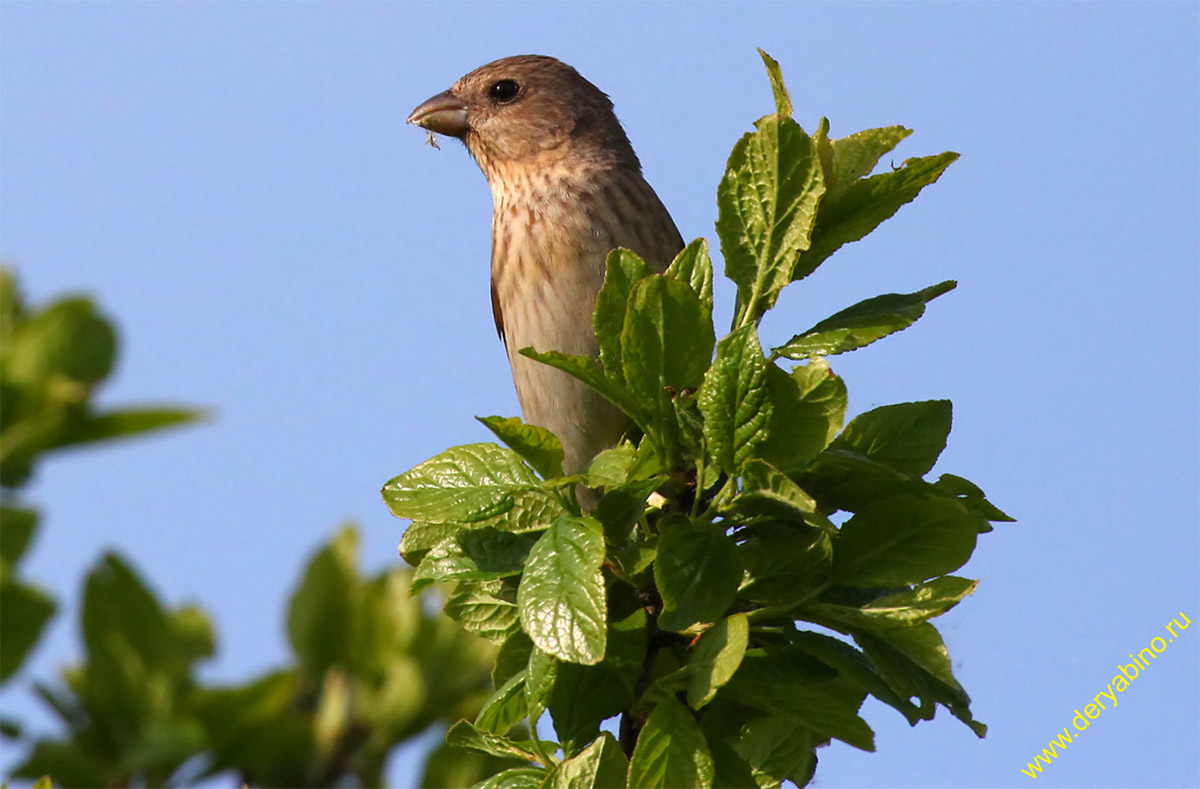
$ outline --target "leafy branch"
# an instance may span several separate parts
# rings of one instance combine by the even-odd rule
[[[785,286],[810,274],[841,246],[862,238],[939,177],[957,153],[911,159],[896,170],[871,175],[880,160],[911,132],[890,126],[830,140],[827,120],[811,136],[796,123],[778,64],[763,52],[776,107],[736,143],[718,189],[717,235],[737,297],[729,335],[717,340],[712,322],[712,265],[704,239],[691,242],[661,275],[628,250],[612,251],[594,319],[600,359],[522,351],[583,381],[627,413],[643,433],[599,454],[582,474],[563,478],[558,440],[542,428],[495,416],[482,420],[503,443],[455,447],[387,482],[382,495],[395,516],[412,520],[401,542],[402,556],[416,567],[413,589],[440,582],[448,586],[447,612],[465,628],[498,644],[494,693],[476,719],[453,727],[449,744],[526,763],[497,774],[479,786],[768,786],[812,780],[819,748],[834,740],[874,751],[874,735],[858,709],[871,694],[915,724],[942,706],[983,736],[932,620],[957,605],[977,582],[955,576],[992,522],[1009,520],[971,481],[949,474],[927,481],[951,431],[949,400],[903,403],[870,410],[845,424],[848,391],[825,357],[856,350],[912,325],[954,282],[866,299],[817,322],[778,347],[764,352],[756,328]],[[583,513],[569,492],[574,484],[600,491],[595,508]],[[558,742],[539,740],[535,722],[549,711]],[[620,715],[617,738],[600,726]]]

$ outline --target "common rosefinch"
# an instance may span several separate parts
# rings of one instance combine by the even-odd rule
[[[618,247],[629,248],[661,272],[683,246],[682,238],[665,207],[642,175],[640,163],[612,108],[610,98],[569,66],[551,57],[527,55],[498,59],[463,76],[450,89],[427,100],[412,111],[409,122],[462,141],[486,177],[493,195],[491,290],[495,324],[506,348],[525,421],[551,430],[563,444],[567,474],[582,470],[597,452],[615,444],[628,427],[628,418],[601,396],[571,376],[518,354],[523,347],[597,357],[592,315],[604,279],[608,252]]]

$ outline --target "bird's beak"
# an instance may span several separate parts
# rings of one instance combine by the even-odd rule
[[[447,91],[430,98],[415,108],[408,118],[408,123],[412,123],[433,132],[454,137],[462,138],[469,129],[467,107],[463,101]]]

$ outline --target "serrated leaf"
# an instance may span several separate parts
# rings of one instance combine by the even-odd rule
[[[547,777],[547,770],[539,767],[522,767],[506,769],[474,785],[471,789],[539,789]],[[422,786],[440,786],[444,784],[424,782]]]
[[[642,411],[655,416],[649,433],[659,440],[661,448],[669,453],[673,448],[672,437],[677,430],[672,399],[673,395],[699,386],[710,363],[715,340],[710,314],[690,286],[672,277],[655,275],[637,281],[631,292],[622,335],[622,359],[625,378]]]
[[[607,258],[605,279],[597,297],[594,319],[594,328],[599,348],[599,355],[606,375],[621,383],[625,381],[622,365],[622,333],[630,292],[635,282],[653,273],[648,264],[637,254],[627,249],[619,248],[611,251]]]
[[[606,592],[600,569],[604,559],[604,539],[601,525],[592,518],[560,518],[540,537],[528,555],[518,594],[518,605],[522,627],[537,647],[561,660],[574,663],[595,664],[603,658],[605,651]]]
[[[734,331],[718,344],[716,357],[705,376],[698,395],[699,408],[704,417],[703,432],[711,455],[726,472],[734,475],[754,449],[767,438],[772,409],[766,385],[769,364],[763,356],[755,325],[746,325]]]
[[[831,146],[833,155],[834,185],[830,190],[830,198],[842,191],[856,181],[872,172],[883,155],[894,149],[899,142],[911,135],[912,131],[901,126],[893,126],[866,130],[832,141]]]
[[[488,416],[490,417],[475,417],[539,473],[545,480],[562,476],[564,452],[558,438],[550,431],[541,427],[524,423],[520,418],[512,417]]]
[[[866,505],[842,526],[834,545],[832,577],[837,584],[862,587],[889,586],[917,583],[954,571],[966,562],[974,550],[977,533],[975,519],[964,507],[953,500],[930,496],[901,495]]]
[[[852,421],[831,445],[831,449],[852,451],[904,473],[919,477],[931,470],[945,446],[952,424],[952,406],[949,400],[932,400],[883,406],[861,414]]]
[[[642,608],[625,618],[609,624],[607,635],[607,646],[604,660],[597,665],[559,664],[549,707],[556,731],[567,753],[574,753],[599,736],[601,723],[629,708],[634,702],[638,682],[645,667],[647,651],[647,615]]]
[[[512,450],[488,442],[452,448],[392,479],[384,487],[382,492],[385,502],[395,516],[415,520],[472,522],[505,512],[512,508],[515,496],[519,493],[541,489],[541,482],[530,467]]]
[[[514,594],[510,595],[505,594],[506,588],[501,584],[470,583],[460,583],[445,604],[445,613],[465,629],[498,645],[504,643],[519,626],[519,618]]]
[[[559,661],[534,646],[530,654],[526,672],[525,692],[527,709],[531,725],[535,725],[548,705],[557,680]]]
[[[534,646],[524,631],[518,629],[512,632],[499,647],[491,673],[493,686],[498,687],[504,684],[513,675],[527,669]]]
[[[689,710],[669,695],[656,705],[639,735],[629,767],[628,786],[642,789],[692,787],[699,789],[712,786],[714,771],[712,758],[703,734]]]
[[[433,547],[422,560],[413,576],[410,593],[415,594],[433,583],[493,580],[520,574],[526,557],[534,543],[530,537],[488,528],[463,530]]]
[[[950,164],[958,158],[958,153],[948,152],[936,156],[908,159],[900,169],[853,182],[836,196],[822,202],[811,237],[811,246],[801,254],[792,274],[793,279],[801,279],[811,273],[826,259],[844,244],[859,240],[893,215],[900,207],[914,199],[924,187],[936,181]]]
[[[1004,522],[1012,522],[1016,520],[1009,516],[989,501],[981,488],[970,481],[962,477],[951,474],[944,474],[932,485],[938,490],[957,499],[961,503],[969,509],[978,513],[985,521]]]
[[[723,616],[733,601],[743,572],[735,545],[720,527],[706,523],[692,522],[680,513],[666,517],[659,522],[660,533],[654,570],[655,581],[663,600],[663,607],[658,620],[659,628],[678,632],[700,623],[713,623]]]
[[[500,757],[515,758],[534,762],[540,758],[529,741],[519,741],[485,731],[466,721],[460,721],[447,730],[446,743],[452,747],[465,748]]]
[[[628,769],[628,761],[611,733],[605,732],[579,753],[557,765],[550,774],[543,785],[544,789],[611,789],[624,786]]]
[[[886,294],[865,300],[833,315],[773,350],[774,355],[795,359],[831,355],[852,351],[908,327],[924,314],[926,303],[954,288],[957,283],[949,280],[913,293],[905,294]]]
[[[527,712],[525,689],[526,677],[522,672],[510,677],[505,684],[496,690],[480,709],[474,722],[477,728],[495,734],[503,735],[525,717]]]
[[[776,114],[783,116],[791,116],[793,111],[791,99],[785,86],[779,63],[759,47],[758,51],[765,65],[771,85],[776,107]]]
[[[711,313],[713,306],[713,269],[706,239],[698,238],[691,242],[679,253],[666,270],[665,274],[688,283],[700,298],[701,303]]]
[[[740,669],[728,686],[734,697],[766,712],[791,716],[822,733],[835,737],[866,751],[874,751],[874,738],[872,730],[857,712],[867,692],[844,678],[833,674],[821,663],[798,661],[794,654],[785,654],[775,651],[764,653],[760,651],[746,656]]]
[[[744,516],[767,516],[798,523],[814,525],[826,525],[825,517],[818,513],[817,502],[795,482],[765,461],[755,458],[747,461],[743,469],[743,490],[729,506],[732,511]]]
[[[767,461],[786,474],[793,474],[801,470],[828,445],[842,428],[847,402],[846,386],[842,379],[834,374],[823,359],[816,359],[794,369],[790,375],[772,364],[767,369],[767,387],[772,409],[767,438],[751,453]]]
[[[749,623],[745,614],[738,613],[719,621],[702,635],[693,650],[688,662],[689,672],[687,695],[688,705],[694,709],[699,709],[709,702],[720,688],[732,678],[740,665],[748,643]]]
[[[825,190],[819,161],[811,140],[792,118],[773,115],[758,120],[755,131],[742,137],[732,151],[725,174],[719,186],[717,230],[726,264],[726,274],[737,284],[738,296],[734,327],[756,322],[774,303],[781,289],[790,282],[801,253],[809,248],[818,205]]]
[[[626,482],[636,454],[636,448],[631,442],[624,442],[618,446],[603,450],[596,455],[589,464],[584,474],[584,483],[590,487],[615,487]]]

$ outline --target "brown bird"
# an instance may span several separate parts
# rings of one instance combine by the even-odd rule
[[[497,331],[504,340],[525,422],[552,430],[564,447],[566,473],[580,472],[597,452],[618,442],[629,422],[619,410],[576,378],[518,354],[523,347],[597,357],[592,318],[597,296],[604,280],[608,252],[622,246],[642,256],[655,270],[662,272],[684,244],[667,210],[642,175],[641,165],[606,95],[571,67],[551,57],[528,55],[500,59],[468,73],[447,90],[422,103],[410,115],[409,122],[462,141],[486,177],[493,196],[491,279],[492,304]]]

